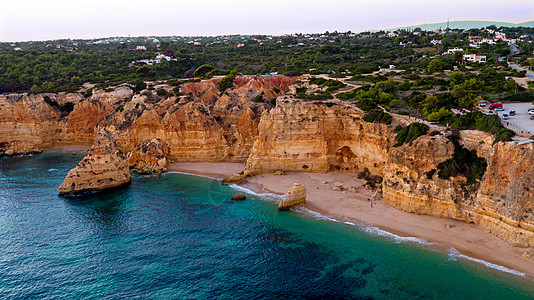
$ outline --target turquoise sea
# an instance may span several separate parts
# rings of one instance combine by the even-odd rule
[[[300,212],[278,212],[274,200],[249,193],[247,200],[236,202],[228,200],[237,190],[210,179],[178,174],[167,174],[163,176],[133,176],[132,185],[114,191],[75,197],[59,197],[56,190],[68,171],[81,159],[80,155],[45,153],[37,155],[0,159],[0,299],[11,299],[289,299],[534,299],[534,279],[511,273],[447,253],[433,251],[420,244],[375,230],[329,220]]]

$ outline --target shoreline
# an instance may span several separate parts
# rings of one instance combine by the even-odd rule
[[[356,174],[338,172],[324,173],[289,173],[282,175],[262,174],[247,178],[238,186],[259,194],[269,194],[284,195],[291,186],[296,182],[303,184],[307,191],[307,203],[303,207],[314,214],[318,214],[334,221],[352,224],[362,228],[366,227],[375,228],[403,239],[416,238],[428,248],[436,251],[447,252],[454,249],[458,253],[450,253],[468,260],[477,262],[499,270],[517,275],[525,275],[534,279],[534,261],[523,257],[524,248],[514,247],[503,240],[476,226],[459,220],[447,219],[426,215],[418,215],[399,210],[386,204],[383,199],[378,197],[374,198],[374,193],[361,187],[366,181],[356,178]],[[223,163],[177,163],[169,166],[169,172],[208,177],[219,180],[230,174],[238,172],[244,168],[244,163]],[[332,191],[333,186],[343,184],[343,191]],[[348,192],[351,186],[357,192]],[[300,212],[305,213],[301,208]]]

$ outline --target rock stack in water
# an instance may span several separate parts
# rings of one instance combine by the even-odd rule
[[[304,205],[306,202],[306,187],[298,183],[294,183],[294,186],[289,189],[286,195],[280,202],[278,208],[278,210],[288,210],[294,207],[301,206],[299,205]]]
[[[164,147],[160,139],[153,139],[137,146],[134,150],[129,153],[128,158],[129,167],[135,172],[141,174],[160,174],[167,171],[167,159],[165,155]]]
[[[130,182],[130,177],[128,161],[117,145],[112,133],[108,129],[103,129],[99,131],[96,142],[87,153],[87,155],[79,162],[77,166],[70,170],[63,182],[58,188],[59,194],[74,194],[89,191],[97,191],[121,186]]]

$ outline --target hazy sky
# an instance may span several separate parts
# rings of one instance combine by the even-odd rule
[[[383,29],[427,23],[443,22],[447,20],[480,20],[503,21],[516,23],[534,20],[534,0],[397,0],[266,0],[262,1],[244,0],[200,0],[186,1],[156,0],[152,1],[136,0],[123,1],[113,0],[2,0],[0,7],[0,41],[12,41],[43,40],[65,38],[88,38],[118,36],[163,35],[209,35],[232,34],[280,34],[300,32],[304,33],[334,31],[352,31],[357,32],[372,29]]]

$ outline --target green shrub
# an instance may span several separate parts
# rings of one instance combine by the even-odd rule
[[[487,161],[482,157],[478,157],[475,150],[469,150],[461,146],[455,138],[450,138],[454,145],[454,152],[453,157],[439,164],[438,165],[438,176],[442,179],[448,179],[455,176],[462,175],[467,178],[466,184],[470,185],[481,179],[485,172],[487,167]]]
[[[502,125],[501,120],[497,115],[487,115],[482,113],[478,111],[474,111],[463,115],[456,115],[450,120],[452,128],[461,129],[459,130],[476,129],[481,130],[495,135],[494,143],[501,141],[510,141],[515,134],[516,133],[506,128]]]
[[[310,84],[316,84],[320,86],[325,86],[329,87],[325,91],[331,92],[335,90],[337,90],[346,86],[347,85],[342,82],[337,80],[329,80],[319,77],[313,77],[309,79]]]
[[[432,136],[441,135],[441,133],[439,131],[435,130],[431,132],[430,131],[429,136]]]
[[[209,72],[210,72],[215,69],[215,68],[208,64],[206,64],[199,66],[194,72],[193,74],[195,77],[199,77],[204,75]]]
[[[452,116],[453,115],[452,111],[449,110],[444,108],[445,107],[441,107],[438,111],[433,112],[428,115],[427,114],[426,120],[430,122],[438,122],[448,118]]]
[[[381,110],[371,110],[371,111],[365,114],[363,118],[364,121],[374,123],[372,122],[387,124],[387,125],[391,124],[392,120],[392,118],[390,114],[384,112]]]
[[[373,109],[377,108],[377,106],[372,100],[368,99],[362,99],[364,100],[359,100],[356,104],[357,107],[367,112]]]
[[[425,173],[425,174],[427,178],[428,179],[432,179],[433,175],[435,174],[437,170],[435,169],[433,169],[429,171]]]
[[[164,89],[158,89],[156,92],[157,95],[163,97],[167,96],[167,91]]]
[[[429,129],[429,126],[423,123],[415,122],[407,126],[402,128],[397,134],[395,138],[397,140],[397,144],[394,146],[400,146],[406,143],[411,143],[420,136],[426,134]]]
[[[258,95],[251,99],[252,102],[261,103],[265,102],[264,101],[264,100],[261,94]]]

